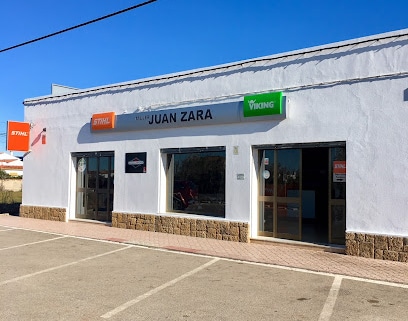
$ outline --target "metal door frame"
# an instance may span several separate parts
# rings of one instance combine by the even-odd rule
[[[328,189],[328,240],[331,245],[333,243],[332,230],[332,206],[344,206],[346,209],[346,198],[342,199],[332,199],[332,180],[333,166],[331,156],[332,148],[339,147],[344,148],[346,156],[346,142],[330,142],[326,143],[287,144],[277,145],[258,145],[253,147],[257,150],[259,156],[258,173],[258,196],[257,200],[258,204],[258,214],[259,222],[257,235],[278,238],[283,236],[277,233],[277,210],[278,202],[293,200],[294,203],[298,203],[300,211],[299,216],[299,240],[302,239],[302,180],[303,180],[302,171],[303,166],[302,161],[302,151],[306,148],[314,148],[323,147],[328,148],[328,160],[329,164],[328,169],[328,178],[329,182]],[[299,184],[300,191],[299,198],[277,197],[278,179],[277,174],[278,170],[277,155],[277,151],[282,149],[300,149],[300,166],[299,170],[300,180]],[[265,150],[274,150],[274,182],[273,180],[274,187],[273,196],[264,196],[264,180],[262,177],[262,173],[264,169],[264,154]],[[273,232],[263,230],[265,210],[265,202],[273,203]],[[344,220],[346,220],[346,213],[344,213]],[[344,235],[346,233],[344,225]]]
[[[333,225],[332,227],[333,215],[334,215],[332,211],[333,206],[343,206],[346,212],[346,199],[346,198],[342,199],[338,199],[332,198],[333,178],[333,166],[332,153],[332,149],[336,147],[340,148],[343,147],[345,150],[345,157],[344,161],[346,161],[346,146],[344,145],[345,146],[336,146],[329,148],[328,158],[329,164],[329,173],[328,177],[329,181],[328,198],[328,215],[329,215],[328,219],[328,223],[329,235],[328,234],[329,243],[333,243],[334,238],[333,237]],[[345,223],[346,217],[346,213],[345,211],[344,214],[344,234],[346,228]],[[345,188],[347,192],[347,185]],[[346,181],[343,183],[346,184]]]
[[[99,194],[106,194],[107,200],[107,211],[102,211],[107,213],[106,221],[111,221],[112,216],[113,202],[114,186],[112,181],[112,188],[110,182],[114,177],[114,152],[95,152],[77,153],[73,153],[72,156],[75,160],[76,175],[75,200],[75,219],[85,219],[98,220],[99,204]],[[85,187],[78,187],[78,161],[82,158],[86,158],[86,166],[88,167],[90,157],[91,158],[97,158],[97,166],[96,175],[95,188],[88,187],[88,173],[85,174]],[[85,211],[88,211],[88,203],[90,194],[95,194],[96,200],[96,207],[92,216],[78,214],[78,197],[79,193],[84,193],[83,199]],[[101,189],[99,186],[100,164],[100,157],[109,157],[108,165],[109,171],[107,187],[106,189]],[[113,177],[110,175],[113,174]]]
[[[273,150],[274,164],[273,183],[274,187],[273,196],[266,196],[258,194],[258,203],[260,222],[263,226],[264,220],[264,206],[265,202],[269,202],[273,203],[273,232],[265,231],[258,229],[258,234],[264,236],[283,238],[289,238],[287,236],[293,236],[289,239],[301,240],[302,234],[302,160],[302,153],[300,148],[289,148],[292,149],[300,149],[299,158],[299,197],[286,197],[278,196],[278,151],[283,149],[277,148],[266,148],[257,150],[259,152],[267,150]],[[299,207],[299,227],[298,225],[299,235],[294,234],[278,233],[278,203],[296,203]],[[264,191],[264,181],[262,178],[262,173],[264,169],[264,158],[262,154],[260,158],[259,173],[259,181],[258,185],[260,190]]]

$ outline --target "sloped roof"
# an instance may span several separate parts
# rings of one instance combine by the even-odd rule
[[[8,154],[4,152],[0,152],[0,162],[7,162],[11,161],[20,160],[19,158],[12,155]]]
[[[0,161],[0,165],[2,165],[2,163],[6,163],[7,166],[15,166],[22,167],[23,165],[23,161],[19,160],[21,159],[15,159],[17,160],[12,160],[4,162]]]

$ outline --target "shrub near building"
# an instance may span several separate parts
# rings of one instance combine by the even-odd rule
[[[22,193],[21,188],[17,191],[10,190],[5,187],[7,181],[16,180],[16,178],[11,176],[4,171],[0,169],[0,213],[8,213],[12,215],[19,215],[19,208],[22,201]]]

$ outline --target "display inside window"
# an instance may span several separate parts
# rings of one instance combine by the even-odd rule
[[[168,211],[219,217],[225,217],[225,150],[213,151],[202,151],[198,149],[195,151],[186,151],[180,150],[180,152],[168,155],[167,189],[168,193]]]

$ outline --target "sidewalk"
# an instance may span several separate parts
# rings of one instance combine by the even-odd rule
[[[320,248],[311,248],[271,242],[255,243],[241,243],[168,234],[115,228],[103,224],[72,221],[68,223],[16,217],[18,216],[0,215],[0,226],[25,229],[81,237],[125,243],[212,256],[288,267],[349,276],[396,283],[408,284],[408,263],[386,261],[347,256],[343,254],[328,252]]]

